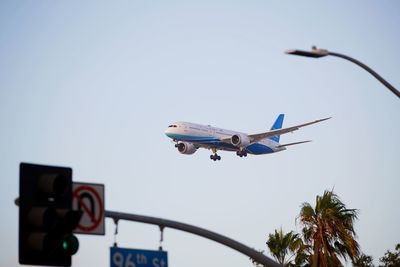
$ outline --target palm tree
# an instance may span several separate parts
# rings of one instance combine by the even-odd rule
[[[273,257],[281,264],[285,266],[294,266],[292,262],[294,257],[296,257],[298,251],[303,247],[303,243],[299,235],[294,233],[293,231],[288,232],[285,235],[281,227],[280,230],[275,230],[275,234],[269,234],[269,237],[266,243]]]
[[[361,253],[359,257],[353,262],[353,267],[374,267],[373,260],[372,256],[364,255],[366,254]]]
[[[383,262],[383,265],[379,265],[379,267],[396,267],[400,266],[400,244],[397,244],[395,248],[396,251],[392,252],[388,250],[387,251],[382,258],[379,259],[382,264]]]
[[[356,235],[353,226],[353,224],[357,216],[358,211],[354,209],[347,209],[336,194],[331,191],[325,191],[323,195],[316,197],[316,204],[314,209],[309,203],[302,203],[301,210],[298,219],[303,228],[303,236],[305,244],[309,246],[311,251],[310,260],[311,266],[319,266],[323,267],[332,266],[342,266],[339,257],[343,257],[346,261],[348,256],[352,261],[356,260],[360,253],[359,245],[355,239]]]

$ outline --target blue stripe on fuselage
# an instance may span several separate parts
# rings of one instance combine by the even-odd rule
[[[267,146],[259,143],[255,143],[246,147],[247,152],[251,154],[256,154],[256,155],[260,154],[264,154],[273,153],[274,151],[274,150]]]
[[[197,142],[201,143],[202,142],[208,143],[211,142],[218,142],[219,140],[218,138],[211,136],[201,136],[185,135],[168,133],[166,135],[171,138],[178,141]]]

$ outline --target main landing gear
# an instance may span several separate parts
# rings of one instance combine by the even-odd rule
[[[247,157],[247,152],[242,150],[240,150],[236,152],[237,156],[243,157]]]
[[[216,154],[212,154],[214,155],[210,155],[210,159],[216,161],[217,160],[221,160],[221,156],[220,156]]]
[[[214,161],[219,160],[221,160],[221,156],[217,155],[216,151],[217,152],[218,151],[214,148],[212,148],[213,154],[214,155],[210,155],[210,159]]]

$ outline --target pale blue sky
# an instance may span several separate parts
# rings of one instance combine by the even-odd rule
[[[18,209],[13,203],[19,188],[18,168],[20,161],[73,167],[75,181],[105,183],[106,209],[166,218],[193,224],[221,233],[257,249],[265,249],[266,236],[281,226],[287,231],[299,229],[294,222],[303,202],[314,203],[316,195],[333,188],[347,206],[361,210],[356,230],[362,250],[376,260],[400,241],[399,188],[400,100],[360,67],[340,59],[331,57],[316,60],[285,55],[283,51],[290,48],[308,49],[313,45],[355,57],[373,68],[396,87],[400,88],[400,33],[400,2],[392,1],[202,1],[6,1],[0,3],[0,206],[2,214],[0,266],[18,266]],[[284,127],[329,116],[334,119],[281,137],[281,143],[312,139],[312,143],[296,146],[278,154],[240,158],[232,153],[221,152],[222,160],[216,163],[209,159],[209,151],[202,150],[190,156],[179,154],[164,134],[165,128],[173,121],[184,120],[252,133],[268,130],[279,113],[286,113]],[[166,228],[164,247],[169,253],[169,266],[252,266],[248,258],[234,251],[202,238]],[[109,248],[113,242],[114,223],[107,219],[105,236],[80,236],[80,250],[73,258],[73,266],[109,266]],[[158,227],[121,221],[118,239],[120,247],[156,249],[158,245]]]

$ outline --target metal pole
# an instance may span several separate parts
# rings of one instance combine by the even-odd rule
[[[164,228],[167,227],[195,234],[214,241],[238,251],[243,254],[244,254],[259,263],[265,266],[278,267],[284,267],[271,259],[267,257],[261,253],[245,245],[234,240],[214,232],[195,226],[175,221],[169,220],[153,217],[117,212],[111,211],[105,211],[105,216],[111,218],[119,220],[125,220],[138,222],[157,225]]]
[[[372,75],[386,87],[391,91],[399,98],[400,98],[400,93],[397,89],[384,79],[382,77],[369,67],[361,62],[355,59],[345,55],[333,52],[331,52],[325,49],[320,49],[315,46],[313,46],[311,51],[307,51],[295,49],[292,49],[285,51],[286,54],[302,56],[315,58],[319,58],[324,57],[329,55],[339,57],[347,60],[358,65],[367,71]]]
[[[400,93],[397,89],[384,79],[377,73],[369,67],[361,62],[355,59],[345,55],[333,52],[328,52],[328,55],[339,57],[345,59],[354,63],[361,67],[367,71],[372,75],[378,80],[391,91],[399,98],[400,98]]]

